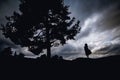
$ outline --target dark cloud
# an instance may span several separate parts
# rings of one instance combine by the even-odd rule
[[[0,39],[0,44],[1,48],[3,46],[1,45],[10,46],[14,48],[16,47],[16,45],[8,39],[7,39],[3,37],[1,38]]]
[[[85,28],[77,37],[78,40],[81,40],[78,42],[86,42],[91,43],[91,45],[93,48],[93,50],[100,47],[100,49],[96,50],[95,54],[119,54],[120,50],[119,48],[120,46],[118,45],[120,42],[119,40],[118,42],[111,44],[112,41],[117,41],[117,39],[120,39],[120,34],[119,36],[120,30],[120,1],[118,0],[87,0],[67,0],[70,5],[71,5],[70,9],[72,12],[72,16],[78,17],[76,18],[82,21],[82,25],[83,23],[82,28]],[[99,18],[95,22],[94,24],[91,20],[96,16],[100,17]],[[90,19],[89,22],[86,23],[89,25],[85,26],[84,27],[85,22],[89,19]],[[107,41],[109,45],[106,45]],[[93,15],[96,14],[98,15]],[[72,2],[69,2],[70,1]]]
[[[104,9],[104,13],[103,11],[102,16],[100,20],[101,21],[99,21],[96,23],[98,28],[102,30],[107,30],[114,29],[118,27],[120,27],[120,22],[119,24],[120,18],[120,11],[119,7],[120,7],[119,5],[114,5],[112,6],[108,8],[107,7],[105,11]]]
[[[6,22],[5,16],[11,16],[13,12],[14,11],[18,11],[19,6],[18,8],[19,0],[0,0],[0,24],[5,24]],[[4,47],[8,46],[15,47],[13,48],[17,47],[13,44],[15,43],[12,43],[9,39],[5,39],[4,36],[3,37],[1,30],[0,33],[0,52]],[[0,25],[0,27],[1,27],[1,26]]]
[[[9,41],[11,40],[4,39],[0,39],[0,53],[3,49],[4,51],[4,48],[8,47],[17,48],[17,46],[13,43]]]
[[[100,49],[95,52],[97,54],[103,54],[116,55],[120,55],[120,44],[110,44],[112,45],[108,45]]]
[[[81,21],[82,23],[83,21],[82,20],[84,20],[92,14],[98,12],[100,12],[107,7],[112,5],[115,4],[120,4],[120,1],[118,0],[65,0],[65,1],[69,6],[70,4],[70,9],[72,12],[73,16],[74,16],[80,19]]]
[[[19,5],[18,7],[19,3],[19,0],[0,0],[0,24],[3,23],[5,23],[6,22],[5,17],[6,16],[11,16],[13,12],[14,11],[18,11]]]
[[[109,49],[108,52],[108,53],[116,55],[120,55],[120,44],[115,44],[111,46],[112,47],[107,49]]]
[[[7,2],[9,0],[0,0],[0,8],[1,10],[1,6]]]
[[[66,58],[71,57],[69,58],[75,57],[79,57],[77,56],[81,54],[79,53],[83,53],[83,48],[79,47],[76,50],[76,47],[71,44],[73,44],[77,46],[80,45],[76,42],[79,40],[81,40],[78,42],[82,42],[79,44],[84,44],[85,40],[86,41],[91,44],[93,49],[96,47],[98,47],[101,45],[97,46],[93,46],[97,44],[96,42],[103,43],[110,40],[111,41],[115,41],[120,38],[120,34],[119,36],[120,30],[120,11],[120,0],[65,0],[65,4],[71,5],[70,6],[70,11],[72,12],[71,16],[73,16],[80,20],[81,22],[81,27],[83,28],[85,21],[89,19],[89,18],[91,19],[88,21],[93,20],[90,18],[94,17],[94,14],[98,14],[102,15],[95,23],[89,22],[89,24],[87,28],[80,32],[82,33],[78,34],[78,38],[75,43],[68,44],[62,47],[58,48],[58,52],[56,53],[53,50],[53,54],[55,54],[61,55]],[[18,11],[18,8],[19,0],[0,0],[0,24],[6,22],[4,16],[8,15],[6,16],[12,15],[13,11]],[[117,43],[109,44],[110,45],[103,44],[101,48],[94,53],[99,54],[109,54],[113,53],[115,54],[119,54],[120,50],[119,48],[120,46],[118,43],[120,42],[119,40]],[[16,46],[9,40],[4,39],[0,31],[0,47],[1,49],[6,46],[8,46],[8,45],[13,47],[16,48]],[[100,36],[103,32],[108,31],[105,35],[104,33],[103,36]],[[100,40],[105,37],[107,36],[108,37],[104,39],[106,40]],[[93,32],[93,28],[94,29],[96,28],[95,32]],[[94,42],[94,39],[99,40]],[[93,40],[92,44],[89,42]],[[99,36],[97,39],[94,37],[96,37]],[[97,34],[95,36],[92,34]],[[114,30],[115,28],[115,32]],[[110,34],[111,32],[111,36]],[[92,38],[91,36],[92,35]],[[80,51],[82,52],[79,52]]]

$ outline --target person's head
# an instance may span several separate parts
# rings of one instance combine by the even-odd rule
[[[88,46],[86,42],[85,45],[86,46]]]

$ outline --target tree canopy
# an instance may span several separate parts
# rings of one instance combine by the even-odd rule
[[[79,25],[80,21],[76,21],[75,23],[75,18],[70,18],[69,14],[70,14],[69,10],[69,6],[67,6],[65,5],[63,0],[20,0],[21,3],[20,3],[19,7],[20,13],[17,12],[13,12],[13,15],[9,17],[6,16],[7,21],[6,25],[2,25],[3,36],[4,34],[6,38],[10,38],[15,44],[20,45],[23,47],[28,47],[30,51],[37,55],[41,53],[44,49],[47,49],[47,56],[50,57],[51,55],[51,50],[50,48],[55,45],[53,44],[57,41],[59,41],[62,45],[66,43],[67,40],[72,39],[76,36],[76,34],[80,32],[80,28]]]

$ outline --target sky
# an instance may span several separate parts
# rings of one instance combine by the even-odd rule
[[[81,21],[80,26],[81,26],[81,30],[80,33],[75,36],[75,39],[77,40],[71,40],[67,41],[67,44],[63,46],[55,47],[52,48],[52,55],[58,55],[62,56],[66,59],[74,59],[80,57],[86,57],[85,55],[84,48],[84,44],[87,43],[89,47],[89,48],[92,52],[92,55],[91,53],[90,58],[97,58],[112,55],[119,55],[120,49],[120,22],[119,24],[120,18],[120,1],[118,0],[65,0],[65,4],[70,6],[69,9],[70,13],[71,12],[73,13],[69,15],[72,17],[76,17],[76,19]],[[8,15],[12,15],[13,10],[18,11],[19,5],[19,1],[15,0],[0,0],[0,24],[6,22],[4,16]],[[27,51],[27,48],[20,48],[19,46],[13,45],[15,44],[8,39],[5,39],[1,32],[0,33],[0,51],[5,47],[9,45],[10,46],[11,46],[16,50],[25,54],[27,58],[28,57],[37,57],[32,54],[32,53]]]

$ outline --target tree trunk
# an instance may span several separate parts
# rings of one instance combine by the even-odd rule
[[[46,28],[46,37],[47,41],[46,39],[47,43],[46,41],[47,45],[47,58],[50,59],[51,57],[51,48],[50,39],[49,35],[50,37],[49,32],[49,28]]]
[[[49,60],[51,57],[51,49],[49,45],[47,48],[47,56]]]

